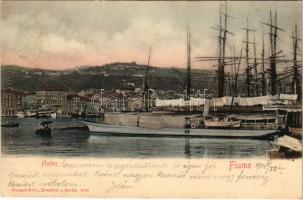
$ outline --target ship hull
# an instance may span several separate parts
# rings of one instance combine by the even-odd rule
[[[84,121],[80,121],[88,128],[91,133],[96,134],[104,135],[129,136],[154,136],[159,137],[163,136],[166,137],[207,137],[212,138],[210,137],[219,138],[241,138],[262,139],[266,139],[271,138],[276,135],[280,133],[276,130],[251,130],[229,129],[197,129],[175,128],[168,128],[154,129],[139,127],[113,125]]]

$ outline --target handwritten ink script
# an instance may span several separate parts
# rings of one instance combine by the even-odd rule
[[[289,176],[288,165],[282,162],[276,162],[268,160],[209,160],[205,159],[201,160],[170,160],[160,159],[156,160],[140,159],[113,159],[109,160],[103,159],[51,159],[35,159],[31,163],[31,167],[16,165],[6,169],[4,184],[8,193],[13,196],[18,196],[21,194],[25,196],[49,194],[56,196],[67,195],[96,194],[104,196],[113,196],[127,194],[140,194],[135,192],[142,189],[150,192],[148,194],[161,194],[166,192],[170,193],[177,188],[183,188],[185,192],[188,190],[199,193],[198,188],[208,188],[205,186],[224,186],[228,185],[232,188],[242,186],[260,188],[264,189],[280,182],[280,180]],[[178,194],[182,190],[178,190],[173,194]],[[222,187],[216,190],[224,190]],[[181,193],[186,195],[188,192]]]

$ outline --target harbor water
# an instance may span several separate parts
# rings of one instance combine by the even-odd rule
[[[266,152],[272,148],[270,141],[241,139],[226,139],[194,138],[155,137],[132,137],[116,136],[106,135],[106,136],[90,133],[87,129],[62,130],[62,128],[66,128],[71,126],[76,127],[82,126],[78,119],[67,118],[57,118],[52,125],[52,138],[44,138],[34,133],[39,127],[40,123],[46,120],[33,118],[12,119],[20,123],[19,127],[12,128],[2,127],[1,132],[2,153],[8,155],[31,155],[58,156],[71,157],[69,156],[86,157],[141,158],[247,158],[266,157]]]

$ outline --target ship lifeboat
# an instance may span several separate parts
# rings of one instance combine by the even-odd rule
[[[205,127],[208,128],[240,128],[241,124],[241,120],[235,119],[237,118],[229,117],[225,117],[221,118],[217,117],[212,117],[214,118],[206,119],[204,121]]]

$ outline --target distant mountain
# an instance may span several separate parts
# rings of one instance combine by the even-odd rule
[[[1,80],[2,88],[9,87],[20,90],[30,92],[35,91],[44,85],[59,85],[64,86],[75,92],[91,89],[100,89],[102,88],[106,90],[125,89],[132,89],[142,87],[144,78],[146,73],[146,65],[139,65],[134,62],[131,63],[113,63],[100,66],[82,66],[69,70],[53,70],[35,69],[12,65],[5,65],[1,66]],[[151,88],[159,90],[164,90],[183,91],[184,79],[186,75],[186,70],[182,69],[150,67],[149,72],[149,81]],[[214,72],[207,70],[202,70],[194,69],[192,72],[192,88],[197,89],[208,88],[210,79],[205,78]]]

